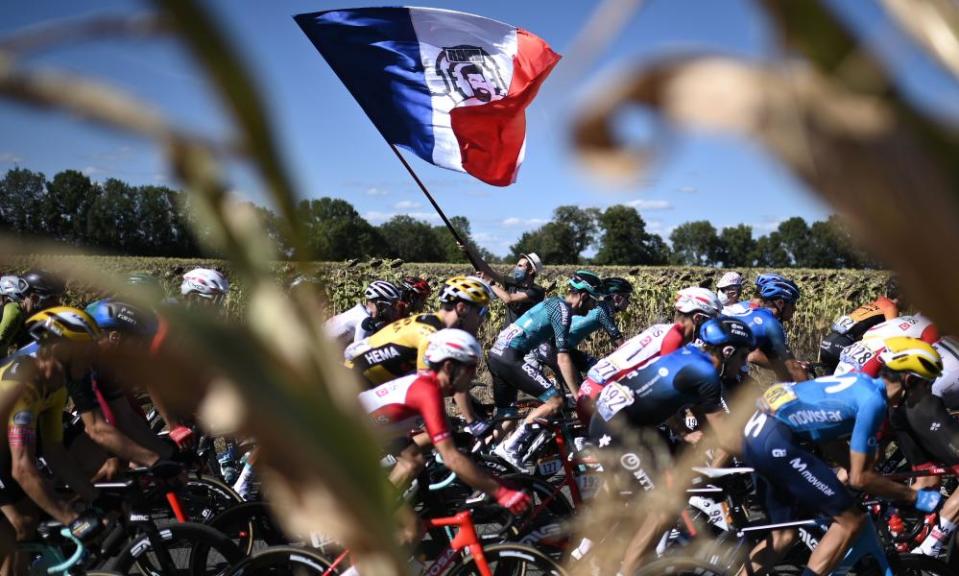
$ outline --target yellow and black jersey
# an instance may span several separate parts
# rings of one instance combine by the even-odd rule
[[[0,398],[4,398],[9,394],[18,394],[9,415],[7,425],[0,429],[0,450],[9,450],[8,443],[11,439],[26,443],[32,443],[35,437],[39,436],[46,442],[58,443],[62,441],[63,435],[62,415],[68,398],[67,389],[60,385],[53,393],[37,388],[35,360],[27,355],[13,359],[0,367]],[[11,433],[17,438],[10,438]]]
[[[372,335],[348,347],[346,351],[346,366],[352,368],[361,374],[371,387],[411,373],[419,369],[427,369],[424,358],[429,336],[445,326],[436,314],[419,314],[390,323]]]

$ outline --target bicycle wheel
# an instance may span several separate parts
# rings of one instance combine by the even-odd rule
[[[730,573],[708,562],[699,560],[679,558],[665,558],[646,565],[639,569],[634,576],[725,576]]]
[[[490,573],[496,576],[537,576],[542,575],[565,576],[565,572],[559,565],[544,554],[532,547],[514,544],[499,544],[484,547],[484,556],[489,566]],[[468,576],[477,575],[481,573],[473,556],[469,556],[459,560],[448,572],[449,576]]]
[[[154,544],[146,535],[141,534],[129,542],[125,548],[107,568],[118,571],[122,574],[141,574],[145,576],[171,576],[185,574],[200,576],[219,574],[244,558],[244,554],[227,536],[208,526],[192,523],[181,523],[158,528],[159,546],[155,549]]]
[[[331,562],[319,554],[308,549],[290,546],[278,546],[265,549],[237,564],[227,571],[224,576],[259,575],[272,576],[321,576],[327,573]],[[334,570],[328,574],[338,574],[339,570]]]
[[[198,478],[191,478],[186,481],[184,487],[177,493],[188,519],[193,522],[206,523],[222,512],[245,502],[228,484],[212,476],[202,476]]]
[[[291,543],[275,525],[266,502],[246,502],[232,507],[220,513],[206,524],[225,534],[235,542],[246,555],[251,555],[267,547],[285,545]]]

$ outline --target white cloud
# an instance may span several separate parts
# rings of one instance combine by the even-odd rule
[[[8,163],[12,164],[16,164],[21,163],[23,159],[18,155],[12,152],[0,152],[0,164]]]
[[[366,195],[373,196],[384,196],[389,194],[389,192],[383,189],[375,187],[371,187],[366,190]]]
[[[768,218],[761,222],[752,224],[753,230],[762,233],[766,233],[770,232],[775,231],[784,220],[785,219],[780,219]]]
[[[501,226],[506,227],[515,227],[530,228],[540,226],[548,222],[546,219],[536,218],[523,219],[515,217],[510,217],[505,219],[501,222]]]
[[[400,211],[413,209],[422,207],[421,203],[408,200],[404,200],[394,204],[393,208]]]
[[[425,220],[432,223],[440,221],[440,217],[434,212],[408,212],[404,211],[392,212],[368,211],[363,214],[363,218],[374,224],[380,224],[389,220],[398,215],[406,215],[418,220]]]
[[[666,210],[672,209],[673,206],[668,200],[638,199],[626,203],[626,205],[633,207],[641,211]]]
[[[104,172],[100,167],[92,166],[87,166],[82,169],[82,173],[88,176]]]

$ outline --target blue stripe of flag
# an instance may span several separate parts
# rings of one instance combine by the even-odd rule
[[[357,9],[328,11],[296,15],[294,19],[389,142],[406,148],[431,163],[434,144],[431,101],[420,54],[420,50],[408,8],[361,8]]]

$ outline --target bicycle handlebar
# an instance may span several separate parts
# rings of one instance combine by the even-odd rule
[[[64,573],[78,563],[82,557],[85,550],[83,543],[73,535],[69,528],[65,527],[60,530],[60,535],[66,539],[72,542],[76,545],[76,549],[70,557],[60,564],[48,567],[46,573],[52,574]]]

